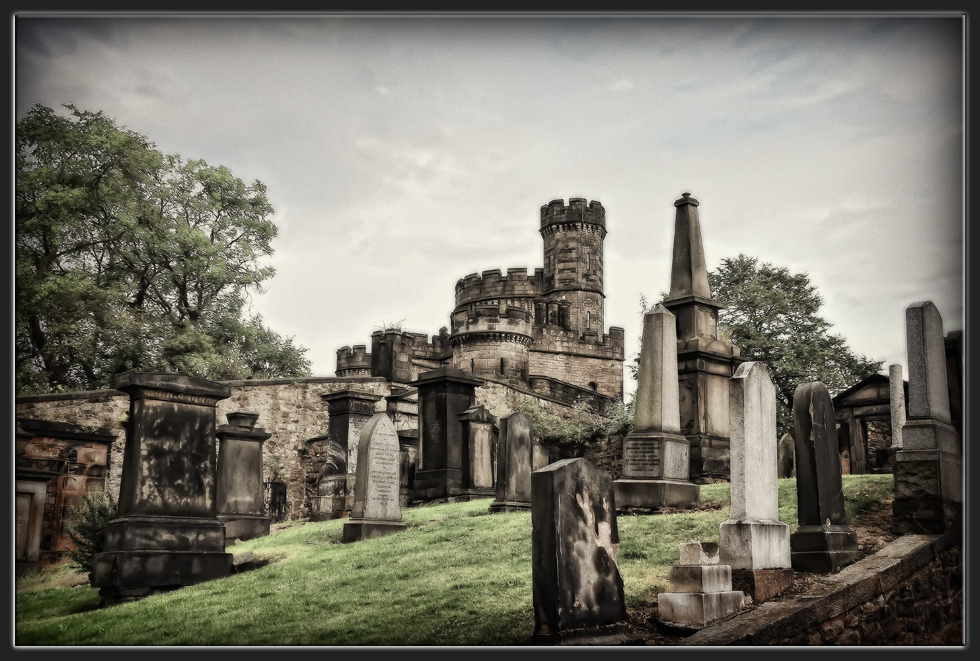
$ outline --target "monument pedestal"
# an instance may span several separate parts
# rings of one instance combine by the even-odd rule
[[[519,501],[500,501],[494,500],[489,507],[489,513],[492,513],[522,511],[530,511],[532,508],[530,503]]]
[[[376,537],[380,537],[389,534],[402,531],[407,529],[407,524],[400,522],[395,522],[384,520],[351,520],[343,525],[342,543],[348,543]]]
[[[732,570],[732,583],[733,589],[743,592],[752,598],[754,604],[759,604],[783,593],[793,585],[795,574],[793,568],[783,569],[766,569],[750,570],[746,569]]]
[[[413,500],[426,501],[441,498],[450,498],[460,495],[462,488],[462,469],[442,468],[444,469],[416,470],[412,493]]]
[[[895,453],[895,498],[893,502],[893,529],[904,534],[951,534],[955,537],[961,536],[962,518],[962,461],[959,437],[951,425],[932,419],[909,419],[903,429],[903,448]]]
[[[271,518],[267,516],[253,515],[242,515],[228,516],[218,515],[218,520],[224,524],[225,528],[225,540],[246,540],[255,538],[270,535]]]
[[[788,524],[779,521],[741,520],[730,519],[720,523],[720,562],[732,566],[733,570],[782,569],[791,567],[790,536]]]
[[[618,510],[629,508],[647,508],[654,509],[666,507],[689,509],[696,507],[700,501],[700,487],[688,481],[690,444],[684,436],[658,431],[631,432],[624,441],[623,458],[623,478],[613,482],[614,498]]]
[[[857,532],[846,525],[827,525],[813,526],[801,525],[790,537],[792,568],[796,571],[830,573],[859,559],[861,554],[858,548]]]

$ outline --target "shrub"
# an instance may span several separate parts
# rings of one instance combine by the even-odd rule
[[[80,507],[68,509],[72,520],[67,527],[68,536],[76,547],[69,550],[68,554],[74,565],[86,572],[90,572],[92,568],[93,556],[103,550],[105,525],[117,514],[117,503],[109,490],[87,492]]]

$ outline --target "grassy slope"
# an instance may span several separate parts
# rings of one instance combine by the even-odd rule
[[[416,507],[403,510],[407,531],[346,546],[339,543],[343,521],[308,523],[285,528],[272,535],[229,547],[230,552],[254,551],[256,557],[273,561],[260,569],[97,611],[98,594],[91,586],[59,587],[54,580],[68,574],[67,566],[47,577],[19,580],[16,601],[16,645],[500,645],[523,645],[533,631],[530,512],[489,515],[487,499],[473,502]],[[678,561],[680,541],[718,541],[718,525],[728,517],[729,484],[703,485],[702,501],[722,504],[720,509],[664,515],[619,517],[619,561],[628,605],[637,606],[655,602],[657,593],[667,589],[667,568]],[[844,489],[849,519],[860,510],[892,497],[891,475],[844,476]],[[780,480],[780,518],[796,529],[795,480]]]

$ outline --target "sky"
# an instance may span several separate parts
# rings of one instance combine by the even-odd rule
[[[225,166],[244,181],[265,183],[278,230],[268,262],[277,272],[250,304],[269,327],[307,349],[314,376],[334,376],[338,348],[369,343],[372,332],[392,323],[432,336],[449,323],[457,279],[486,270],[543,266],[539,208],[554,199],[599,200],[607,211],[604,256],[605,325],[625,328],[628,361],[638,354],[642,296],[655,303],[669,288],[675,200],[687,191],[697,199],[708,270],[741,253],[809,277],[825,301],[819,312],[858,354],[907,368],[904,317],[908,304],[931,299],[940,311],[947,331],[964,328],[964,18],[953,14],[690,15],[648,14],[533,15],[149,14],[20,14],[13,17],[15,120],[36,103],[102,112],[166,152]],[[626,392],[636,390],[627,372]]]

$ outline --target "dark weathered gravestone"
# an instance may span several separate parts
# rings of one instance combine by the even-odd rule
[[[228,424],[218,427],[216,435],[219,440],[217,491],[217,518],[225,524],[225,538],[245,540],[270,534],[270,519],[265,510],[262,444],[272,435],[263,429],[254,427],[259,414],[240,410],[227,414]]]
[[[819,572],[828,573],[853,562],[859,558],[857,534],[847,523],[842,486],[841,467],[836,428],[836,417],[831,397],[823,382],[817,381],[799,385],[794,393],[793,406],[796,442],[795,451],[799,527],[790,537],[792,567],[797,571]]]
[[[401,458],[400,447],[395,427],[386,413],[376,413],[363,428],[358,445],[357,476],[354,488],[354,502],[349,521],[344,524],[342,542],[351,542],[384,535],[403,530],[407,527],[402,521],[399,497],[399,478]]]
[[[666,507],[685,509],[696,507],[700,499],[700,487],[689,481],[689,440],[680,434],[677,371],[677,348],[674,317],[663,305],[659,305],[645,315],[635,405],[634,426],[623,443],[623,477],[614,482],[617,506],[622,510],[633,508],[654,509]]]
[[[497,460],[496,490],[495,497],[488,510],[492,512],[501,512],[531,509],[531,478],[533,457],[532,452],[532,429],[531,422],[523,412],[517,412],[500,420]]]
[[[779,441],[777,450],[778,454],[778,477],[781,479],[791,478],[796,476],[796,459],[795,440],[791,434],[785,434]]]
[[[90,580],[107,604],[230,575],[233,555],[225,552],[225,526],[217,519],[215,418],[217,402],[230,396],[230,387],[184,374],[154,374],[129,371],[116,376],[115,387],[131,396],[126,430],[126,440],[117,516],[106,525],[103,552],[95,554]]]
[[[469,469],[461,475],[461,494],[473,498],[494,496],[494,478],[493,467],[495,447],[494,429],[497,419],[482,405],[469,408],[457,416],[461,424],[463,441],[462,448],[464,455],[461,464]]]
[[[902,446],[895,454],[895,497],[893,503],[893,529],[903,534],[945,534],[959,540],[962,524],[962,446],[960,437],[951,421],[944,334],[942,318],[932,301],[912,303],[906,310],[906,320],[909,378],[907,419],[902,430]]]
[[[558,461],[532,473],[532,568],[536,642],[565,643],[587,636],[589,645],[626,641],[633,638],[628,626],[623,584],[616,561],[619,540],[611,476],[582,457]]]

